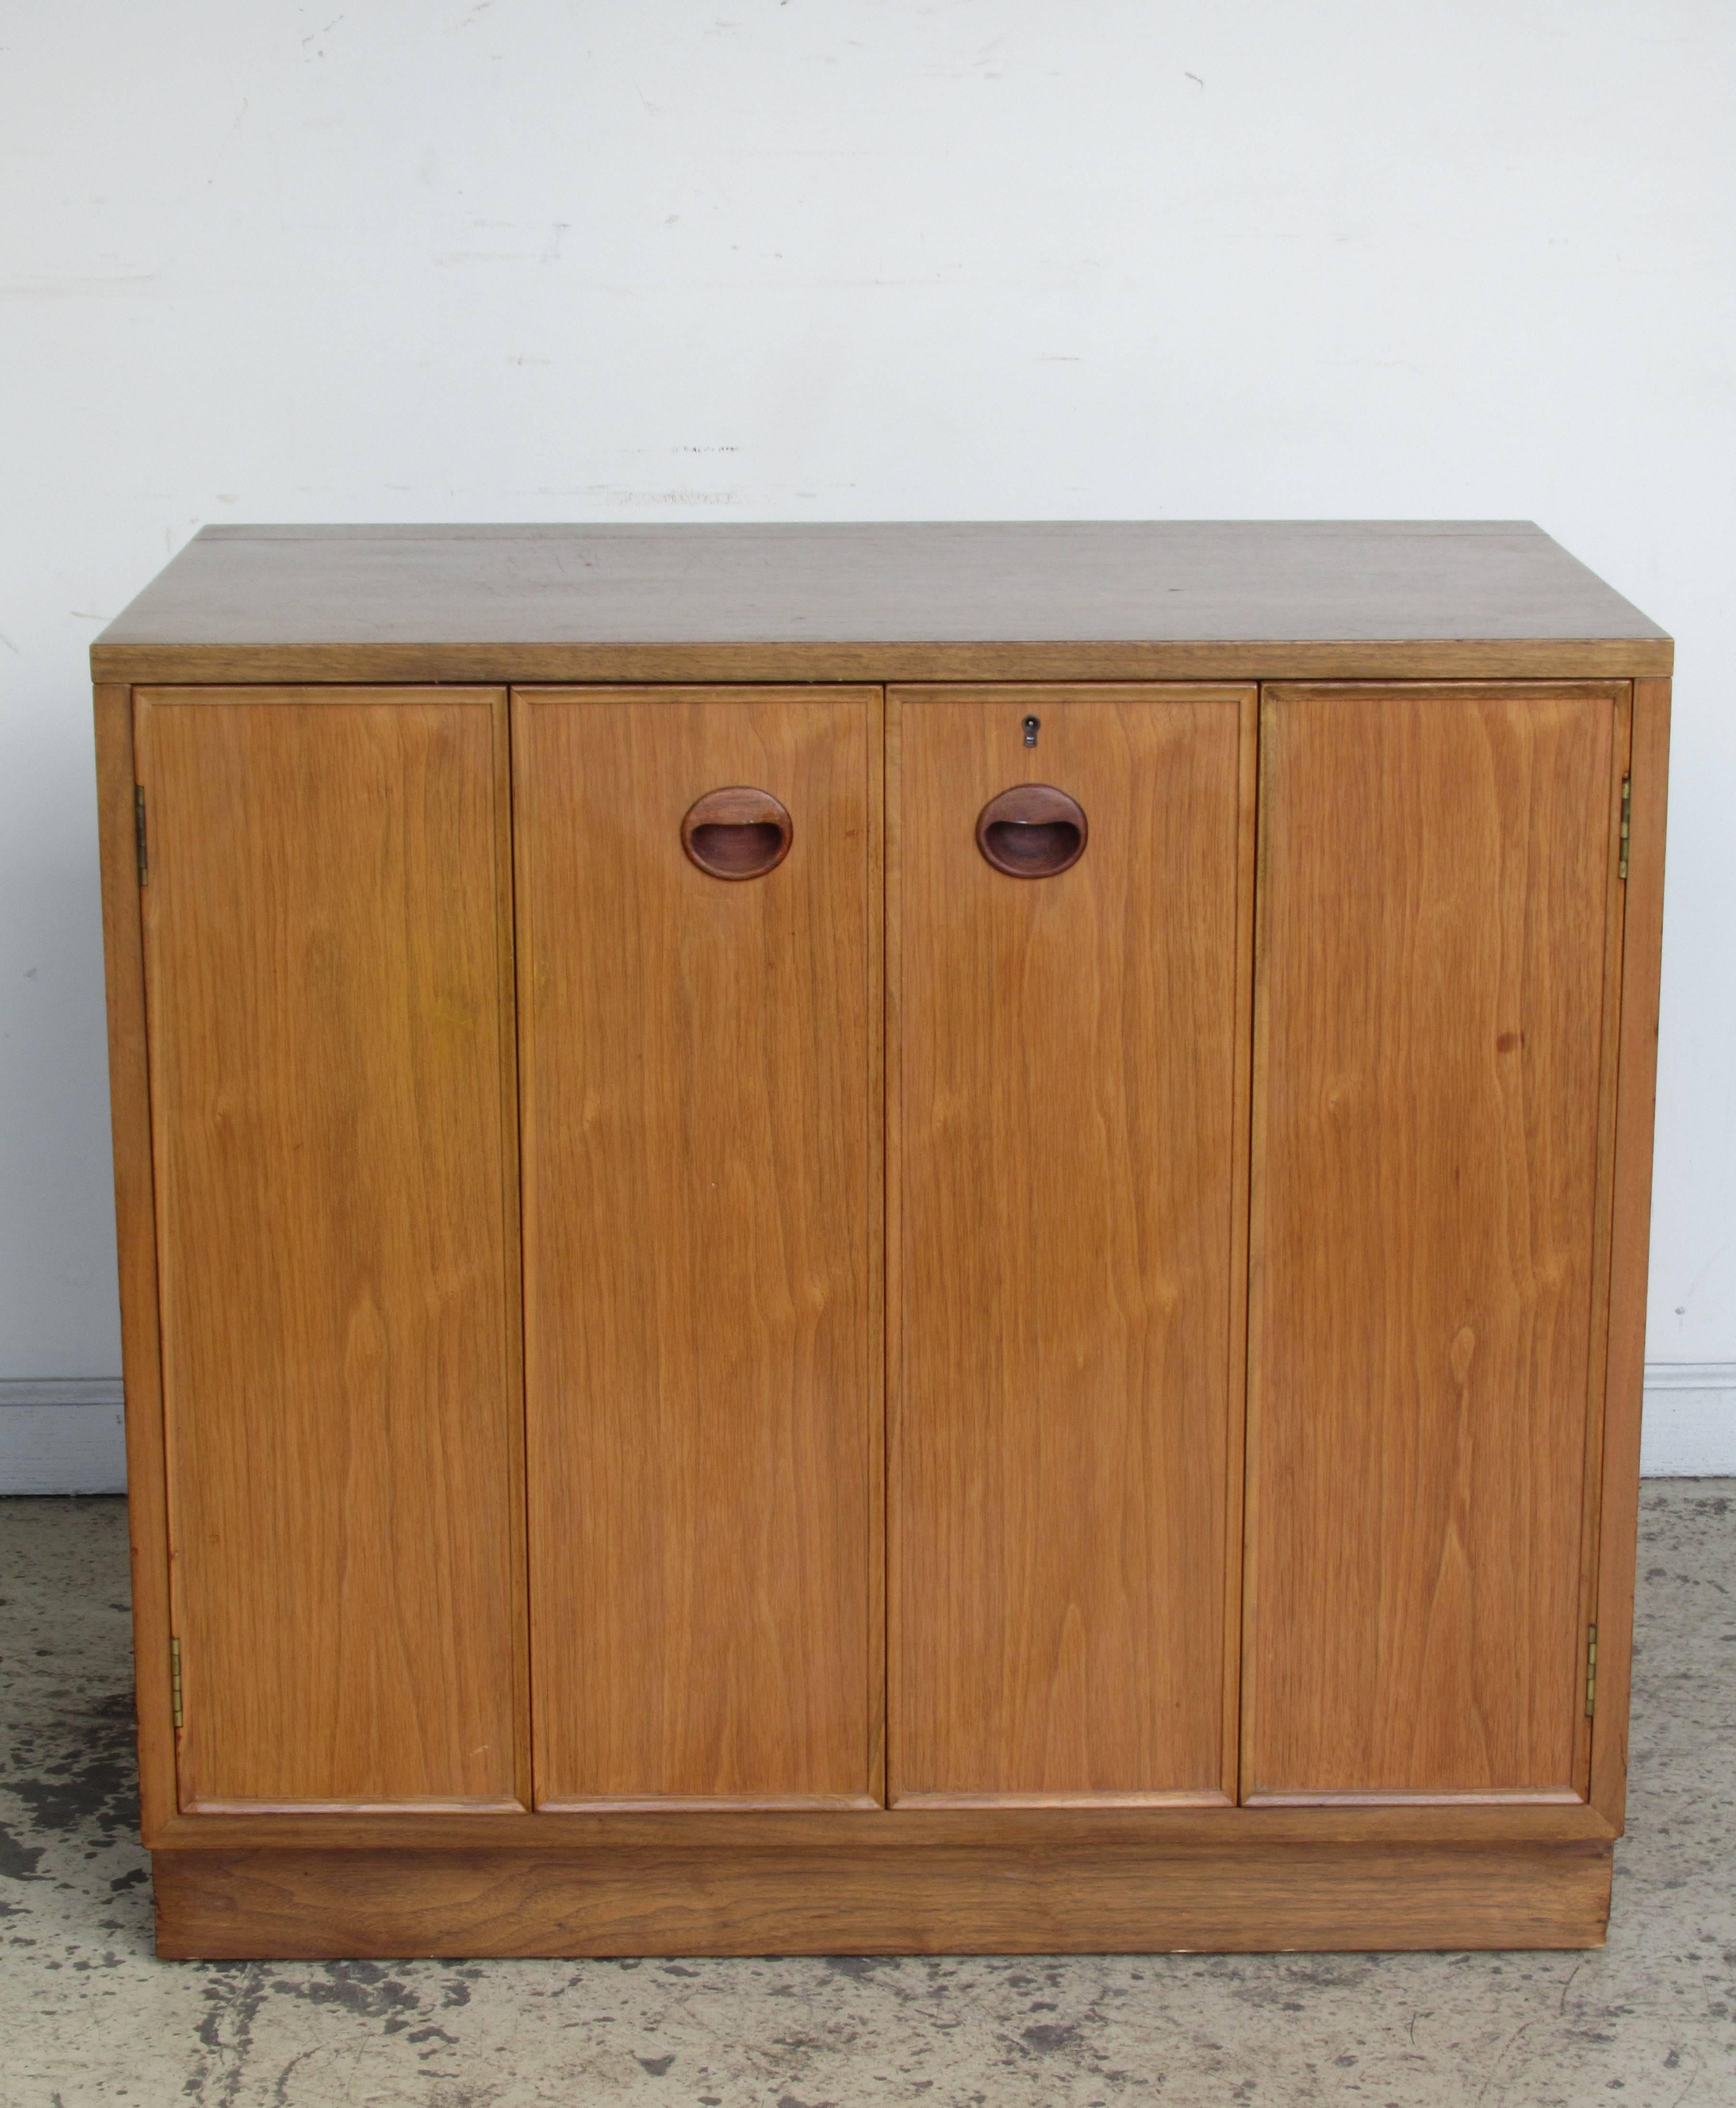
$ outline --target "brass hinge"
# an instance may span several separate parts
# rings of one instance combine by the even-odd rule
[[[1595,1714],[1597,1672],[1598,1628],[1594,1624],[1588,1627],[1586,1662],[1585,1715],[1589,1718]]]
[[[142,786],[135,785],[135,832],[138,884],[142,887],[148,884],[146,804],[146,795]]]
[[[1618,877],[1625,881],[1628,876],[1631,798],[1631,777],[1624,776],[1621,790]]]
[[[172,1636],[169,1642],[170,1660],[172,1718],[174,1729],[178,1732],[183,1727],[183,1691],[180,1642],[178,1637]]]

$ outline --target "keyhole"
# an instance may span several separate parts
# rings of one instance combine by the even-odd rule
[[[1025,717],[1022,722],[1024,746],[1035,749],[1038,744],[1038,736],[1040,727],[1040,718],[1034,714]]]

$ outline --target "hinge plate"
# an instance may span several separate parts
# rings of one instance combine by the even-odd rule
[[[135,785],[135,827],[138,881],[142,888],[148,884],[148,871],[145,791],[142,785]]]
[[[1585,1715],[1588,1718],[1595,1714],[1597,1673],[1598,1628],[1594,1624],[1588,1627],[1586,1659]]]
[[[178,1637],[170,1636],[170,1661],[172,1720],[174,1729],[178,1732],[183,1727],[183,1691],[180,1642]]]
[[[1625,882],[1628,876],[1631,809],[1631,775],[1624,775],[1621,789],[1619,845],[1618,877]]]

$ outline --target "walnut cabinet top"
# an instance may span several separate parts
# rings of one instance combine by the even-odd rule
[[[1646,678],[1670,674],[1673,647],[1666,634],[1536,527],[1526,522],[1242,522],[1219,521],[643,525],[232,526],[205,529],[94,642],[94,678],[115,682],[764,679]]]

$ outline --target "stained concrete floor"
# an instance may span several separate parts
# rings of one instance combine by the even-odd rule
[[[1651,1482],[1644,1494],[1630,1834],[1618,1849],[1611,1944],[1594,1954],[224,1965],[159,1963],[152,1957],[147,1863],[137,1842],[124,1503],[119,1501],[0,1501],[0,2103],[9,2108],[187,2101],[239,2108],[571,2108],[620,2103],[635,2108],[1090,2108],[1090,2104],[1366,2104],[1368,2108],[1544,2108],[1618,2099],[1628,2108],[1729,2108],[1736,2101],[1736,1482]]]

